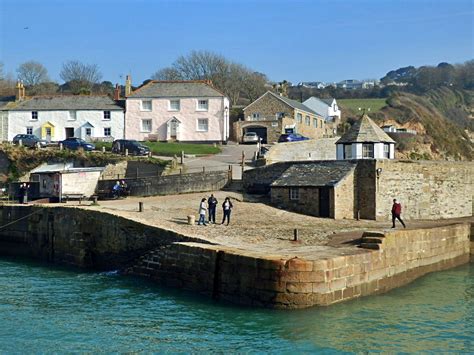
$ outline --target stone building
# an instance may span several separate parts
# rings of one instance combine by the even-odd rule
[[[402,216],[407,219],[440,219],[473,216],[474,162],[422,161],[406,161],[386,159],[361,159],[359,160],[296,162],[282,162],[246,171],[243,177],[243,185],[246,192],[270,194],[272,203],[282,208],[312,215],[327,216],[327,209],[331,218],[358,218],[380,220],[390,220],[392,201],[395,197],[403,206]],[[321,208],[323,202],[325,207]]]
[[[298,133],[309,138],[322,138],[325,133],[325,122],[324,118],[311,109],[299,102],[277,94],[269,91],[244,108],[244,120],[235,122],[234,127],[235,139],[240,142],[242,137],[246,132],[256,132],[262,138],[263,142],[276,142],[281,134],[286,133]]]
[[[395,141],[389,136],[368,117],[365,113],[351,128],[351,129],[342,136],[336,143],[337,151],[336,155],[338,160],[357,159],[394,159],[395,149]]]
[[[325,119],[326,125],[326,136],[331,136],[336,134],[337,128],[341,121],[341,111],[339,107],[335,98],[325,98],[321,99],[316,97],[311,97],[304,101],[303,104],[319,114]]]
[[[271,191],[271,200],[272,204],[309,215],[339,219],[344,218],[353,218],[353,198],[354,188],[353,183],[356,164],[353,160],[353,162],[336,162],[328,164],[324,162],[317,164],[312,163],[306,164],[294,164],[287,169],[270,185]]]

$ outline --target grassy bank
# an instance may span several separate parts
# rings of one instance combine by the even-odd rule
[[[349,110],[356,112],[360,109],[366,109],[370,108],[370,112],[377,112],[383,107],[387,105],[385,97],[380,99],[338,99],[337,101],[341,108]]]
[[[149,147],[153,154],[153,155],[166,156],[171,156],[171,157],[175,155],[180,156],[182,150],[186,154],[201,155],[218,154],[221,150],[219,147],[212,144],[193,144],[189,143],[169,142],[140,142]],[[112,142],[95,142],[96,148],[97,150],[101,151],[103,146],[107,151],[111,151],[112,146]]]

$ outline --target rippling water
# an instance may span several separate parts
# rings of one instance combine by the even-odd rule
[[[426,276],[410,285],[383,295],[365,298],[325,308],[316,308],[294,311],[276,311],[244,308],[214,303],[208,299],[183,292],[160,288],[148,282],[118,275],[114,273],[86,273],[68,269],[52,268],[30,263],[0,259],[0,353],[74,352],[266,352],[281,353],[322,351],[353,352],[373,351],[398,352],[439,351],[467,352],[474,350],[474,264]]]

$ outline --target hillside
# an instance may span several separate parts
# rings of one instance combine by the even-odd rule
[[[397,142],[397,158],[463,160],[473,160],[474,154],[474,145],[469,136],[474,129],[474,121],[471,114],[473,92],[469,91],[450,89],[445,87],[432,90],[421,96],[407,93],[396,93],[387,99],[387,105],[376,112],[369,114],[378,124],[394,124],[400,128],[415,129],[418,135],[402,134],[390,134]],[[361,114],[349,110],[345,116],[349,123]]]

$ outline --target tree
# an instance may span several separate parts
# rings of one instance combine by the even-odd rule
[[[102,77],[102,75],[97,64],[86,64],[76,60],[73,61],[69,61],[63,64],[60,74],[61,79],[68,83],[71,90],[75,93],[91,91],[93,85],[99,83]]]
[[[31,87],[40,84],[40,83],[49,81],[47,70],[41,63],[32,60],[24,63],[20,65],[17,69],[18,79],[22,81],[26,87]]]
[[[169,67],[160,69],[151,76],[156,80],[210,80],[216,88],[225,94],[229,98],[232,105],[237,104],[241,99],[242,94],[248,99],[254,100],[265,91],[266,76],[253,71],[241,64],[233,62],[218,54],[207,51],[192,51],[189,55],[181,56]]]

